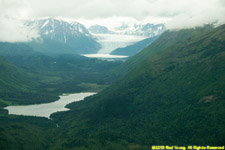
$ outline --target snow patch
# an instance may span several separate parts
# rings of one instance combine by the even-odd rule
[[[79,32],[81,32],[82,34],[83,31],[79,26]]]
[[[45,20],[47,21],[41,26],[41,29],[45,27],[49,22],[49,20]]]

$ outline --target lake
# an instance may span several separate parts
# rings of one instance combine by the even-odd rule
[[[88,93],[81,93],[69,94],[65,94],[60,96],[59,100],[58,100],[54,102],[41,104],[30,105],[10,106],[4,108],[7,109],[10,115],[11,114],[28,116],[34,116],[45,117],[49,118],[51,114],[56,112],[63,111],[68,111],[69,109],[64,107],[70,103],[83,100],[86,97],[96,94],[97,93],[86,92]]]
[[[83,54],[83,56],[91,58],[115,58],[113,59],[122,58],[127,58],[128,56],[117,55],[105,54]]]

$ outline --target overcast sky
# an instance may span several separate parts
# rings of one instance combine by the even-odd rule
[[[148,23],[166,23],[166,27],[170,29],[181,28],[187,28],[201,25],[205,23],[217,22],[221,24],[225,22],[225,0],[0,0],[0,40],[3,41],[24,41],[29,40],[33,37],[38,36],[35,31],[31,32],[24,28],[20,19],[33,19],[49,17],[58,17],[77,20],[79,22],[87,26],[87,27],[94,24],[99,24],[111,27],[119,25],[124,22]]]

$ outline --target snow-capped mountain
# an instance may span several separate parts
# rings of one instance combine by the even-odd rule
[[[156,37],[166,30],[164,24],[153,24],[147,23],[149,24],[124,24],[118,27],[108,29],[107,27],[99,25],[95,25],[90,27],[89,30],[97,39],[100,44],[101,42],[102,47],[99,51],[98,53],[110,53],[114,50],[119,48],[123,48],[130,45],[145,39],[147,38],[151,38]],[[151,43],[150,42],[146,44],[146,45]],[[141,46],[140,49],[142,48]]]
[[[110,31],[107,27],[99,25],[94,25],[88,28],[88,29],[91,33],[98,34],[112,34],[115,32]]]
[[[74,28],[75,30],[80,32],[81,33],[85,34],[87,36],[91,36],[89,37],[93,36],[91,35],[86,27],[78,22],[72,21],[74,22],[70,22],[70,23]]]
[[[165,27],[164,24],[152,24],[149,23],[145,24],[124,24],[120,26],[115,28],[114,31],[115,32],[118,34],[131,35],[141,36],[152,37],[156,36],[160,34],[165,31]]]
[[[158,35],[165,31],[165,27],[164,24],[149,24],[151,23],[143,24],[127,24],[125,23],[121,25],[121,26],[110,29],[104,26],[98,25],[91,26],[91,27],[87,29],[92,33],[97,34],[112,34],[127,35],[142,36],[149,37],[153,37]]]
[[[70,23],[57,19],[49,18],[47,19],[43,19],[31,21],[26,22],[26,25],[30,27],[34,27],[38,29],[41,36],[66,43],[68,39],[85,35],[91,37],[91,35],[85,27],[85,26],[77,22],[72,22],[70,25]]]
[[[96,52],[100,48],[100,44],[96,42],[95,38],[89,32],[84,25],[81,24],[77,22],[72,22],[70,23],[59,19],[49,18],[47,19],[42,19],[30,21],[28,21],[24,24],[29,28],[34,28],[38,30],[40,35],[42,39],[45,39],[57,41],[64,44],[68,46],[72,49],[77,53],[83,54],[84,53],[91,53]]]

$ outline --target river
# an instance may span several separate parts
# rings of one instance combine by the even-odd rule
[[[97,93],[86,92],[88,93],[82,93],[68,94],[64,94],[60,96],[59,100],[58,100],[54,102],[41,104],[29,105],[11,106],[5,107],[5,109],[7,109],[10,115],[11,114],[28,116],[34,116],[45,117],[49,118],[51,114],[57,112],[62,111],[66,111],[70,109],[64,107],[70,103],[83,100],[86,97],[96,94]]]

